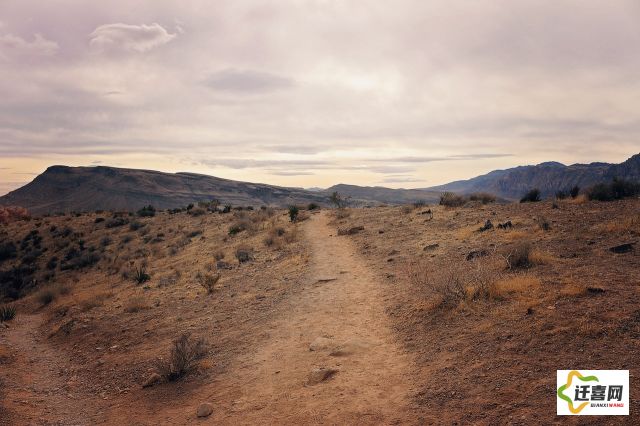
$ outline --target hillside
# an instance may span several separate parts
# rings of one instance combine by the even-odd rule
[[[28,184],[0,198],[0,205],[16,205],[25,207],[34,214],[75,211],[112,210],[134,210],[149,204],[161,209],[181,207],[194,202],[216,199],[224,204],[241,205],[265,205],[284,206],[295,203],[324,202],[327,198],[321,194],[294,188],[287,188],[269,185],[234,181],[205,175],[189,173],[165,173],[156,171],[127,169],[108,167],[80,167],[52,166]]]
[[[366,204],[403,204],[412,203],[418,201],[423,201],[427,203],[437,203],[440,195],[440,191],[433,191],[417,189],[395,189],[377,186],[375,187],[341,184],[337,184],[327,189],[326,192],[329,194],[335,191],[346,197],[351,197],[351,204],[355,205]]]
[[[558,190],[571,188],[575,185],[585,188],[600,182],[607,181],[617,177],[633,180],[640,180],[640,153],[619,164],[598,163],[565,165],[557,162],[547,162],[536,165],[522,166],[504,170],[497,170],[471,179],[452,182],[444,185],[429,188],[425,190],[438,191],[450,191],[464,193],[468,193],[484,191],[509,199],[518,199],[528,190],[534,187],[540,189],[544,197],[552,196]]]

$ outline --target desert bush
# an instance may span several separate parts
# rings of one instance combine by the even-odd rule
[[[121,217],[115,217],[106,221],[105,226],[107,228],[114,228],[118,227],[123,226],[129,223],[129,220],[125,218]]]
[[[95,224],[97,224],[105,221],[106,220],[102,217],[96,217],[94,221]]]
[[[307,207],[307,210],[311,210],[310,211],[319,209],[321,207],[317,204],[312,202],[313,203],[309,203]]]
[[[108,236],[104,236],[100,241],[100,245],[103,247],[107,247],[108,246],[112,243],[112,239]]]
[[[640,184],[638,183],[616,178],[610,183],[604,183],[596,184],[587,191],[587,195],[590,200],[609,201],[617,200],[636,196],[640,194]]]
[[[195,276],[198,282],[207,292],[209,294],[213,293],[215,289],[215,285],[219,280],[221,278],[221,274],[217,273],[218,274],[199,273]]]
[[[532,252],[532,248],[531,244],[527,241],[522,241],[524,242],[519,242],[512,246],[504,255],[505,260],[507,265],[507,269],[511,270],[529,268],[532,264],[530,257]]]
[[[235,256],[237,260],[241,263],[247,262],[253,259],[253,251],[250,247],[246,246],[239,246],[235,251]]]
[[[55,289],[49,288],[43,288],[38,292],[36,296],[36,300],[42,305],[44,306],[48,305],[55,300],[55,299],[57,295],[54,290]]]
[[[112,296],[112,293],[102,292],[103,293],[98,293],[90,295],[80,300],[78,304],[81,311],[86,312],[93,309],[104,305],[105,300]]]
[[[334,205],[336,208],[341,209],[345,208],[348,204],[351,197],[345,197],[338,193],[339,192],[333,191],[329,198],[330,203]]]
[[[215,252],[214,255],[215,260],[218,261],[222,260],[225,258],[225,254],[224,251],[220,250],[219,250]]]
[[[298,216],[299,212],[299,208],[297,206],[293,206],[293,205],[288,207],[288,214],[291,222],[295,222]]]
[[[469,200],[472,201],[478,201],[484,204],[494,203],[496,200],[496,196],[492,194],[484,192],[477,192],[479,193],[474,193],[469,195]]]
[[[546,231],[552,230],[551,229],[551,224],[549,220],[545,217],[543,216],[539,216],[536,218],[536,222],[541,230]]]
[[[0,262],[10,259],[15,258],[17,255],[17,249],[14,243],[10,241],[9,242],[1,243],[0,246]]]
[[[56,269],[58,263],[58,258],[55,256],[54,256],[50,258],[46,265],[46,268],[50,270],[52,270]]]
[[[19,265],[6,270],[0,271],[0,295],[10,299],[16,299],[22,296],[25,291],[26,290],[34,285],[34,273],[36,272],[36,268],[32,265]]]
[[[150,280],[151,276],[147,273],[146,269],[144,266],[140,266],[136,268],[135,269],[133,273],[133,280],[138,284],[142,284]]]
[[[135,313],[141,311],[145,309],[149,309],[149,305],[144,297],[140,295],[136,295],[128,299],[124,307],[125,312],[130,313]]]
[[[408,263],[406,271],[409,282],[419,291],[424,291],[431,296],[435,296],[438,307],[453,307],[465,300],[474,301],[487,298],[490,293],[490,287],[494,279],[492,271],[486,266],[477,261],[470,264],[445,263],[434,271],[426,261],[416,261]]]
[[[160,375],[169,381],[174,381],[179,379],[195,369],[197,362],[205,356],[207,352],[207,344],[203,338],[192,339],[189,333],[185,333],[173,341],[168,360],[162,360],[157,363],[157,369]]]
[[[15,306],[11,305],[4,305],[0,306],[0,322],[6,322],[11,320],[15,317],[16,313],[16,309]]]
[[[137,215],[141,217],[151,217],[155,216],[156,212],[156,210],[152,205],[148,205],[148,206],[143,207],[137,211]]]
[[[404,214],[410,214],[414,209],[415,208],[411,205],[403,205],[400,210]]]
[[[555,194],[555,198],[559,200],[561,200],[566,199],[569,195],[567,191],[565,190],[557,190]]]
[[[129,230],[132,231],[136,231],[144,227],[145,226],[143,223],[136,221],[132,221],[129,225]]]
[[[441,194],[439,204],[448,207],[458,207],[462,206],[466,203],[466,199],[462,196],[451,192],[445,192]]]
[[[334,211],[333,216],[337,219],[343,219],[348,218],[351,214],[352,213],[348,210],[344,208],[339,208]]]
[[[569,194],[571,197],[571,198],[575,199],[579,195],[580,191],[580,187],[576,185],[570,189]]]
[[[530,190],[522,197],[520,201],[521,203],[530,202],[537,202],[541,201],[540,190],[536,188]]]

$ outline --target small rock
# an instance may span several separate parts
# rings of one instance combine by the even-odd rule
[[[364,226],[355,226],[357,227],[353,227],[346,229],[340,229],[338,230],[338,234],[339,236],[348,235],[353,235],[363,230],[364,230]]]
[[[600,294],[605,292],[605,289],[604,289],[600,287],[596,287],[588,286],[587,289],[588,292],[592,294]]]
[[[218,261],[216,264],[217,269],[226,269],[228,270],[233,269],[233,266],[230,264],[226,262],[222,261]]]
[[[141,386],[144,388],[150,387],[156,384],[161,381],[161,377],[158,373],[154,372],[150,374],[150,375]]]
[[[203,403],[198,406],[197,411],[197,417],[207,417],[211,415],[213,411],[213,405],[210,403]]]
[[[468,261],[481,257],[487,256],[489,254],[487,250],[481,249],[483,250],[476,250],[472,251],[467,254],[466,259]]]
[[[622,253],[626,253],[631,251],[635,248],[633,243],[625,243],[627,244],[622,244],[617,246],[611,247],[609,250],[614,253],[620,254]]]
[[[491,220],[487,220],[485,223],[485,225],[483,227],[479,228],[480,233],[481,232],[492,229],[493,228],[493,224],[492,224]]]
[[[307,380],[307,385],[314,385],[322,382],[328,379],[334,375],[338,372],[338,370],[329,368],[322,367],[318,368],[312,370],[309,374]]]
[[[511,229],[513,226],[511,221],[510,220],[506,222],[501,224],[498,224],[498,228],[501,229]]]
[[[430,244],[425,246],[423,249],[423,251],[430,251],[434,250],[439,247],[439,244],[437,243],[433,243],[435,244]]]

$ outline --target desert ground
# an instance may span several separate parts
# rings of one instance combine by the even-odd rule
[[[177,212],[160,211],[151,217],[101,212],[18,220],[0,227],[6,254],[0,264],[4,286],[10,286],[15,318],[0,323],[0,425],[303,424],[632,424],[640,409],[632,391],[630,417],[556,418],[555,369],[629,369],[634,384],[640,357],[640,200],[601,202],[580,199],[506,204],[470,202],[461,207],[414,205],[390,207],[303,210],[293,223],[284,209],[236,210],[223,214],[199,208]],[[173,349],[182,348],[184,368],[177,370]]]

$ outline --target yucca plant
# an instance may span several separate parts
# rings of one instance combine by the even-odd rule
[[[135,269],[133,279],[134,277],[134,281],[138,284],[142,284],[147,281],[151,279],[150,275],[146,272],[146,268],[144,266],[140,266],[140,267]]]
[[[16,310],[15,306],[9,305],[3,305],[5,306],[0,306],[0,322],[4,322],[12,320],[15,316],[16,314]]]

